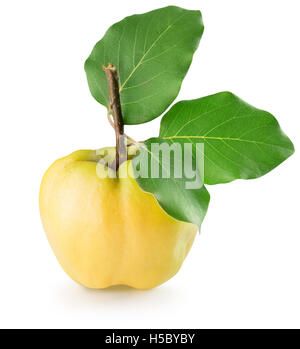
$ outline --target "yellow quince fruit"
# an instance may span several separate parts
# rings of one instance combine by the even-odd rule
[[[101,162],[103,152],[92,150],[80,150],[54,162],[44,175],[40,189],[40,211],[43,225],[52,248],[60,264],[64,270],[73,280],[89,288],[104,288],[114,285],[126,285],[140,289],[149,289],[161,284],[169,279],[177,273],[192,245],[197,229],[196,225],[179,221],[168,215],[160,206],[154,196],[141,190],[133,177],[131,160],[122,163],[114,179],[106,175],[112,170]],[[115,148],[105,148],[107,154],[112,157],[115,152]]]

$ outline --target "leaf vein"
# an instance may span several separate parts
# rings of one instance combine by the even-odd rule
[[[122,84],[120,88],[120,93],[126,84],[135,72],[143,62],[143,61],[147,55],[152,49],[156,44],[170,28],[174,26],[177,21],[182,18],[185,14],[182,14],[171,24],[168,25],[165,30],[161,32],[159,36],[157,38],[151,45],[141,58],[137,64],[125,80],[123,84]]]

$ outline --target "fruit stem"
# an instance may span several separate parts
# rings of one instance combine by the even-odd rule
[[[108,83],[109,92],[110,100],[110,104],[108,112],[112,111],[113,120],[113,124],[116,136],[116,154],[115,161],[113,165],[116,172],[122,163],[127,160],[126,136],[125,138],[124,133],[124,126],[121,107],[119,90],[119,86],[117,70],[110,62],[107,67],[103,67],[104,72],[105,71]]]

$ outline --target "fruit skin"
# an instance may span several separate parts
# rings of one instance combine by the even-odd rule
[[[125,177],[128,172],[130,177],[124,178],[101,178],[108,167],[97,163],[102,158],[92,150],[80,150],[54,162],[43,177],[40,190],[40,211],[43,224],[50,244],[59,262],[66,273],[75,281],[89,288],[104,288],[114,285],[126,285],[139,289],[149,289],[159,285],[174,276],[180,268],[194,240],[197,229],[195,225],[178,221],[167,214],[159,205],[154,196],[141,190],[132,176],[132,169],[130,160],[120,165],[118,177]],[[113,154],[115,148],[106,148],[109,154]]]

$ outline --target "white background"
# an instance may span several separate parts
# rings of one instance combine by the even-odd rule
[[[214,0],[120,1],[109,0],[19,1],[12,0],[0,2],[0,30],[1,34],[0,61],[1,172],[0,191],[1,208],[0,235],[0,327],[27,328],[290,328],[300,328],[300,285],[299,172],[300,96],[299,48],[300,26],[299,17],[300,5],[298,0],[221,1]],[[200,235],[196,239],[190,254],[179,273],[164,285],[149,291],[120,288],[92,291],[77,285],[64,274],[50,249],[40,222],[38,203],[39,186],[43,173],[54,160],[82,148],[93,149],[114,144],[114,135],[106,120],[104,108],[91,97],[86,80],[83,65],[92,48],[110,25],[128,15],[144,12],[171,4],[202,11],[205,27],[204,35],[177,100],[196,98],[228,89],[255,106],[269,111],[277,117],[283,129],[295,143],[296,153],[282,165],[260,179],[207,187],[211,194],[211,204]],[[160,118],[148,124],[127,127],[127,133],[137,139],[144,139],[158,134]]]

